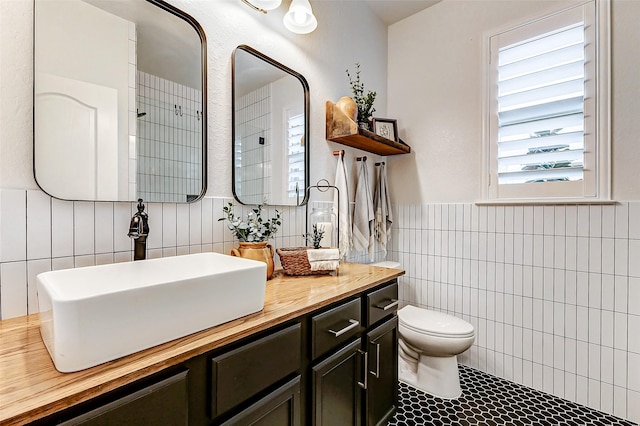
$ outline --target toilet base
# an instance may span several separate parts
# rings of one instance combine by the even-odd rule
[[[418,363],[409,362],[401,357],[399,357],[399,380],[438,398],[447,399],[457,399],[462,393],[460,385],[458,366],[456,356],[444,357],[434,357],[421,355]]]

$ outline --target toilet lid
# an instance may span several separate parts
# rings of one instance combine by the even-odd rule
[[[404,326],[416,332],[426,334],[442,337],[468,337],[474,335],[474,328],[470,323],[454,316],[439,312],[420,308],[410,305],[408,305],[398,311],[399,322]]]

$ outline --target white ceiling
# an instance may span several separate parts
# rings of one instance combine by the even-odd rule
[[[442,0],[366,0],[365,3],[373,10],[375,14],[381,18],[386,25],[390,25],[416,13],[422,10],[432,6]]]

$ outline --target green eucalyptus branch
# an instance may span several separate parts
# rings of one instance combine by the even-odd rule
[[[318,228],[317,224],[312,225],[312,233],[305,233],[303,236],[308,245],[308,243],[311,238],[314,249],[319,249],[321,246],[321,241],[325,232],[324,228],[322,226]]]
[[[262,217],[263,205],[259,205],[247,214],[246,222],[241,216],[236,216],[233,211],[233,203],[229,202],[223,209],[224,217],[219,218],[218,221],[228,220],[227,226],[240,242],[263,242],[275,236],[278,231],[278,226],[282,225],[281,218],[281,213],[276,208],[274,217],[265,221]]]
[[[355,64],[356,69],[354,78],[348,69],[345,70],[348,77],[353,97],[358,109],[358,122],[368,122],[376,110],[373,106],[377,93],[374,91],[368,91],[365,95],[364,83],[361,82],[360,75],[361,71],[359,62]]]

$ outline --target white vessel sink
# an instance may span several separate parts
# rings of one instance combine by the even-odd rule
[[[266,278],[266,263],[214,253],[202,253],[182,256],[47,272],[37,275],[37,284],[42,338],[58,371],[65,372],[78,371],[262,310],[264,306]]]

